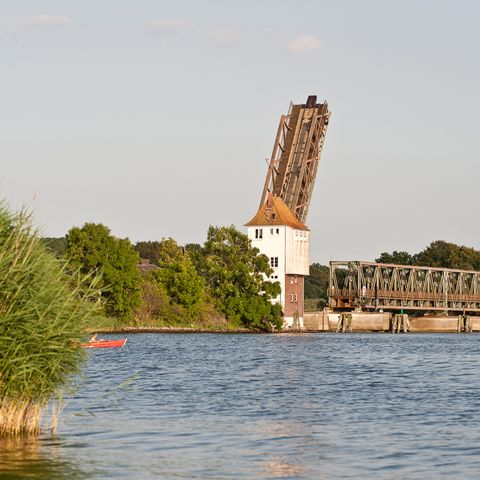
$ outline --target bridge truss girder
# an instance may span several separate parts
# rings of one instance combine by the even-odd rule
[[[306,104],[290,105],[289,114],[281,116],[265,182],[259,208],[266,202],[269,193],[281,198],[298,219],[305,224],[316,177],[320,157],[323,147],[330,114],[327,102],[320,104],[316,103],[316,96],[309,96]]]
[[[411,311],[480,312],[480,272],[437,268],[421,266],[398,265],[356,261],[331,261],[330,266],[329,307],[336,309],[343,309],[360,308],[366,310],[382,309],[386,311],[394,311],[398,310]]]

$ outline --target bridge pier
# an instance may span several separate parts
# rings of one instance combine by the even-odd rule
[[[402,332],[421,333],[460,333],[480,332],[480,316],[464,315],[455,316],[435,315],[415,316],[385,312],[337,312],[324,310],[316,312],[305,312],[304,317],[305,330],[312,332],[385,332],[398,333]]]
[[[401,313],[392,315],[391,320],[391,330],[390,328],[391,333],[398,333],[402,332],[407,333],[411,327],[408,314]]]
[[[457,332],[471,333],[473,330],[473,323],[471,317],[468,315],[460,315],[458,316],[457,327]]]

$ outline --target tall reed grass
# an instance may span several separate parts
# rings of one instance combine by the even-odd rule
[[[12,215],[4,202],[0,202],[0,434],[39,433],[42,414],[50,399],[58,393],[67,385],[70,376],[79,370],[84,354],[80,346],[84,333],[85,326],[96,314],[98,308],[94,299],[98,297],[93,288],[87,289],[79,276],[68,274],[64,263],[45,250],[32,226],[30,215],[24,211]]]

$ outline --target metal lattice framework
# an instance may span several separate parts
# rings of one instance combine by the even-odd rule
[[[333,308],[352,308],[393,310],[436,311],[459,312],[480,312],[480,272],[437,268],[418,266],[409,266],[356,261],[331,261],[330,266],[329,304]]]
[[[260,208],[266,201],[269,193],[281,198],[299,220],[305,223],[316,176],[320,157],[324,142],[330,114],[327,102],[320,104],[316,103],[317,96],[309,96],[306,104],[290,105],[289,114],[281,116],[260,203]]]

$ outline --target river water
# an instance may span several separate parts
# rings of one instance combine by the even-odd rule
[[[417,479],[433,478],[472,479],[480,477],[480,339],[478,335],[301,334],[253,335],[180,334],[132,334],[124,348],[89,351],[88,361],[76,383],[76,391],[68,399],[59,424],[57,437],[43,436],[39,442],[6,440],[0,441],[0,478],[13,479],[33,478],[58,479],[280,479],[330,479],[345,478]]]

